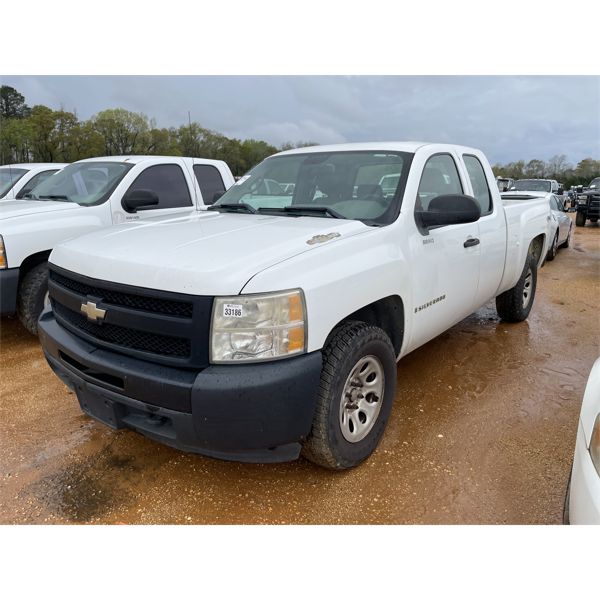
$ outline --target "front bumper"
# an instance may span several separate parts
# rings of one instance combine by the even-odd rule
[[[52,312],[48,310],[42,314],[39,324],[39,334],[46,357],[52,369],[77,395],[82,411],[113,428],[129,428],[155,440],[176,448],[217,458],[253,462],[277,462],[296,459],[299,455],[302,441],[309,435],[314,413],[322,363],[321,351],[285,360],[247,365],[212,365],[198,372],[159,365],[98,348],[67,331],[57,323]]]
[[[0,270],[0,316],[10,315],[16,313],[17,296],[19,277],[19,268],[14,268],[12,269],[4,269]]]
[[[571,524],[600,524],[600,478],[594,466],[585,440],[583,428],[580,421],[578,431],[570,486],[569,505],[569,520]]]

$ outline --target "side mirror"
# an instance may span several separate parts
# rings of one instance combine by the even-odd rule
[[[434,198],[429,202],[428,210],[416,211],[416,216],[424,228],[430,228],[456,224],[476,222],[481,217],[481,208],[477,201],[472,197],[464,195],[442,195]]]
[[[131,191],[125,195],[122,201],[122,205],[127,212],[137,212],[138,209],[159,205],[159,197],[154,191],[146,189],[137,189]]]
[[[564,190],[559,188],[557,192],[556,193],[557,195],[562,196],[564,194]]]

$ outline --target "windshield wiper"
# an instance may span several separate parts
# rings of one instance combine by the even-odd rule
[[[63,195],[51,194],[53,195],[45,195],[39,196],[39,199],[60,200],[58,201],[70,201],[68,197],[69,196]]]
[[[326,206],[314,205],[305,205],[297,204],[283,207],[282,210],[289,213],[310,213],[316,213],[321,215],[330,217],[338,219],[347,219],[342,214],[331,208]]]
[[[257,214],[258,211],[252,206],[246,203],[222,203],[209,206],[207,210],[217,210],[222,209],[226,211],[237,212],[241,212],[253,214]]]

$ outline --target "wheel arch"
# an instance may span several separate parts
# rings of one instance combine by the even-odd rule
[[[324,345],[326,345],[333,334],[341,325],[351,321],[361,321],[381,328],[389,337],[393,345],[396,356],[400,355],[401,350],[404,338],[405,324],[405,315],[404,304],[401,297],[397,295],[390,295],[368,304],[351,313],[336,323],[328,335]]]
[[[51,253],[51,249],[46,250],[38,252],[29,256],[25,259],[24,259],[19,268],[19,280],[22,281],[23,277],[33,268],[47,261]]]

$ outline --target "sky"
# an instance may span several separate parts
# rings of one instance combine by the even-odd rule
[[[464,144],[482,149],[492,163],[535,158],[546,160],[557,154],[565,154],[573,164],[586,157],[600,158],[600,77],[588,76],[370,76],[0,76],[0,82],[24,93],[28,105],[43,104],[55,109],[75,110],[82,120],[104,109],[118,107],[146,114],[161,128],[186,124],[189,110],[193,121],[230,137],[262,139],[278,147],[285,142],[310,141],[320,143],[410,140]]]

